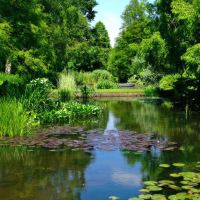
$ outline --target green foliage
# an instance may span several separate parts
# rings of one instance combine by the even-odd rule
[[[89,70],[104,67],[107,61],[109,40],[106,30],[103,24],[98,23],[95,29],[91,28],[89,22],[94,19],[95,13],[94,8],[97,4],[95,0],[79,0],[75,1],[69,0],[58,1],[50,0],[34,0],[30,2],[27,0],[14,2],[11,0],[1,0],[0,13],[1,18],[0,23],[0,41],[1,45],[0,50],[0,70],[4,71],[6,62],[9,61],[12,73],[18,73],[24,76],[28,76],[29,80],[33,78],[43,77],[47,77],[56,72],[60,72],[67,67],[80,70]],[[94,29],[96,33],[96,38],[94,41]]]
[[[9,23],[5,21],[1,21],[0,19],[0,45],[1,43],[0,48],[0,58],[1,56],[0,63],[0,70],[1,68],[4,64],[5,64],[6,60],[9,55],[11,51],[12,47],[10,43],[11,42],[10,39],[11,27]]]
[[[106,70],[95,70],[92,72],[75,72],[75,77],[77,84],[82,86],[84,86],[80,88],[84,88],[86,86],[88,88],[99,88],[99,90],[101,86],[104,87],[100,89],[116,88],[116,82],[115,84],[116,79],[111,73]]]
[[[137,197],[139,198],[135,197],[139,200],[142,199],[165,200],[168,200],[166,199],[173,200],[194,200],[194,199],[198,200],[200,192],[199,188],[200,182],[199,166],[198,162],[193,164],[192,165],[192,169],[191,171],[187,171],[183,169],[183,171],[178,173],[169,174],[169,176],[173,177],[173,179],[177,179],[176,181],[172,180],[147,181],[144,182],[145,186],[145,188],[141,190],[142,193],[146,193],[147,194],[142,194]],[[182,163],[174,163],[173,166],[177,168],[184,168],[186,164]],[[166,163],[167,169],[170,167]],[[130,199],[134,199],[134,198],[130,198]]]
[[[109,80],[100,80],[97,84],[96,88],[99,89],[114,89],[118,88],[118,85],[115,83]]]
[[[187,71],[188,71],[194,74],[195,75],[199,76],[200,72],[200,43],[195,45],[190,48],[189,47],[184,55],[183,53],[182,60],[186,62]]]
[[[15,66],[12,68],[12,72],[15,73],[16,73],[24,77],[27,77],[28,79],[32,78],[43,77],[47,74],[48,70],[47,67],[44,62],[42,57],[38,56],[37,57],[34,55],[34,51],[32,49],[28,51],[25,51],[23,50],[15,52],[12,56],[12,64]]]
[[[94,77],[92,73],[93,72],[77,72],[77,70],[74,74],[76,82],[77,85],[80,86],[84,85],[89,86],[95,86],[96,82],[94,79]]]
[[[52,85],[49,81],[48,79],[43,78],[40,78],[33,80],[28,84],[27,84],[24,97],[23,98],[23,103],[24,107],[28,110],[31,110],[37,113],[40,113],[46,110],[49,110],[55,106],[53,101],[49,98],[49,94],[52,89],[53,86]]]
[[[16,100],[2,99],[0,101],[0,136],[11,136],[9,137],[20,136],[29,135],[32,131],[33,127],[37,124],[35,122],[35,118],[34,114],[30,113],[27,113],[27,112],[23,107],[22,103]]]
[[[2,96],[17,97],[17,98],[21,96],[24,91],[24,82],[22,78],[17,75],[13,75],[4,73],[0,73],[0,95]]]
[[[129,83],[133,84],[138,87],[143,87],[144,85],[144,83],[138,76],[134,75],[132,76],[128,79],[128,83]]]
[[[114,80],[114,78],[112,74],[106,70],[94,70],[92,73],[93,76],[96,82],[103,80],[115,81]]]
[[[91,97],[94,93],[95,91],[93,87],[89,87],[86,85],[85,85],[80,88],[81,96],[82,98],[87,99],[89,98],[87,97]]]
[[[59,89],[58,94],[59,94],[59,98],[61,102],[65,102],[71,100],[73,96],[73,95],[70,90],[64,89]]]
[[[58,85],[59,93],[59,94],[63,101],[64,99],[66,100],[68,99],[69,100],[75,97],[76,89],[77,91],[75,79],[73,75],[74,74],[66,73],[65,71],[60,74]]]
[[[145,95],[145,96],[150,97],[154,97],[158,95],[158,89],[156,87],[152,86],[147,86],[149,87],[146,87],[144,91]]]
[[[108,56],[109,50],[108,48],[104,48],[97,46],[89,44],[91,43],[85,42],[80,42],[82,43],[78,43],[71,47],[67,53],[68,64],[69,62],[70,64],[70,66],[68,66],[68,69],[72,69],[78,71],[92,71],[96,69],[105,68],[107,63]]]
[[[160,81],[159,85],[160,89],[165,90],[171,90],[175,89],[175,85],[178,80],[179,79],[181,78],[180,74],[174,74],[170,75],[167,75],[163,77]]]
[[[165,64],[165,59],[167,55],[167,50],[165,41],[162,38],[158,32],[155,32],[150,38],[146,39],[143,40],[140,45],[140,48],[138,52],[138,57],[140,57],[144,59],[146,67],[149,66],[153,71],[160,72],[158,71],[163,72]]]
[[[42,124],[57,123],[61,123],[61,124],[65,123],[69,123],[69,121],[76,119],[85,119],[97,117],[102,111],[100,107],[95,105],[83,104],[75,102],[71,102],[67,103],[63,103],[59,109],[43,112],[39,117]]]
[[[108,32],[105,27],[105,26],[102,22],[98,21],[100,22],[97,22],[93,30],[94,44],[97,46],[104,48],[110,48],[110,41],[109,37]]]
[[[113,49],[110,54],[109,57],[107,70],[108,69],[116,78],[117,76],[120,82],[125,82],[131,75],[131,62],[128,56],[125,51],[126,50],[121,50]]]
[[[22,78],[17,75],[2,73],[0,73],[0,85],[3,84],[4,81],[7,81],[11,83],[15,83],[22,82]]]

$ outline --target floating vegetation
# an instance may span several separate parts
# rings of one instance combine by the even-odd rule
[[[183,163],[175,163],[171,165],[177,168],[175,168],[176,173],[169,173],[169,177],[173,178],[170,180],[148,181],[144,182],[145,187],[139,191],[143,194],[141,194],[137,197],[133,197],[128,199],[129,200],[146,200],[144,199],[151,200],[200,200],[200,175],[199,166],[200,162],[195,163],[191,164],[188,166]],[[171,166],[167,164],[161,164],[160,167],[167,168]],[[194,171],[183,171],[183,169],[191,169]],[[174,170],[174,167],[170,169]],[[181,168],[184,167],[186,168]]]
[[[73,150],[79,149],[88,152],[94,149],[110,151],[111,150],[125,150],[125,152],[132,151],[137,152],[141,152],[150,151],[155,148],[161,151],[171,151],[177,148],[177,144],[173,142],[165,141],[159,141],[155,139],[150,138],[149,135],[145,134],[128,131],[114,131],[116,130],[105,131],[101,129],[87,131],[82,128],[76,128],[65,126],[57,126],[49,128],[39,130],[38,133],[29,137],[18,137],[10,138],[4,137],[0,139],[0,145],[5,143],[13,146],[22,145],[30,147],[39,147],[44,148],[50,150],[56,150],[60,149],[69,148]],[[163,167],[169,167],[166,163]]]
[[[161,164],[158,166],[165,168],[169,168],[171,166],[168,164]]]
[[[173,166],[178,167],[184,167],[186,165],[183,163],[173,163]]]
[[[151,192],[161,191],[162,189],[163,188],[153,185],[155,186],[147,186],[147,189]]]
[[[178,173],[174,173],[170,174],[171,177],[178,178],[182,176]]]
[[[158,183],[155,181],[145,181],[144,184],[148,186],[154,186]]]

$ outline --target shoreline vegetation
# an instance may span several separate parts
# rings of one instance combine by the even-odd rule
[[[81,146],[86,150],[93,148],[87,142],[74,140],[68,141],[53,137],[52,135],[38,134],[35,130],[44,126],[68,125],[73,121],[89,120],[97,123],[105,109],[96,102],[88,100],[93,98],[114,97],[159,97],[170,99],[162,105],[170,109],[176,104],[185,108],[186,120],[191,110],[200,111],[200,0],[158,0],[153,3],[143,0],[131,0],[122,14],[122,26],[114,47],[111,47],[108,31],[102,22],[98,22],[93,26],[91,22],[95,19],[97,0],[36,0],[32,1],[28,0],[1,0],[0,13],[0,137],[5,139],[5,143],[10,141],[19,145],[31,142],[41,147],[59,147],[63,145],[70,147]],[[186,174],[180,172],[173,175],[174,178],[182,178],[184,182],[182,187],[175,184],[171,187],[177,194],[172,195],[168,199],[199,199],[200,189],[199,163],[198,172]],[[151,141],[143,135],[135,134],[138,138],[131,137],[126,134],[121,133],[123,144],[129,146],[131,150],[142,150],[142,146],[146,146],[147,151],[154,145],[160,146],[153,140]],[[143,189],[147,194],[130,200],[141,199],[167,199],[161,194],[153,195],[148,193],[162,191],[161,185],[165,186],[166,182],[150,183]],[[120,83],[126,83],[134,85],[133,89],[120,89]],[[168,150],[175,150],[170,145],[166,144]],[[94,139],[101,143],[97,135],[93,135]],[[74,130],[75,136],[79,130]],[[30,137],[36,137],[33,142]],[[185,194],[179,194],[183,190]],[[188,184],[189,180],[193,185]],[[118,197],[111,197],[112,200]],[[159,144],[164,146],[164,142]],[[27,140],[23,141],[24,136]],[[106,138],[110,140],[114,138]]]

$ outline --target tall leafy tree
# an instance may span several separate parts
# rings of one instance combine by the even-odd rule
[[[93,31],[94,45],[96,46],[104,48],[110,48],[110,41],[109,37],[108,32],[106,29],[105,25],[101,22],[99,20],[99,23],[98,21],[93,29]]]

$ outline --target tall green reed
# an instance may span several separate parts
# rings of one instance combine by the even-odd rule
[[[74,98],[77,90],[75,79],[73,75],[74,74],[68,73],[64,71],[60,74],[59,79],[58,86],[60,99],[63,101],[66,101]]]
[[[29,135],[32,131],[32,129],[34,125],[34,116],[29,113],[27,113],[23,107],[22,103],[16,100],[6,99],[1,99],[0,102],[0,136],[11,136],[9,137],[20,136]]]

